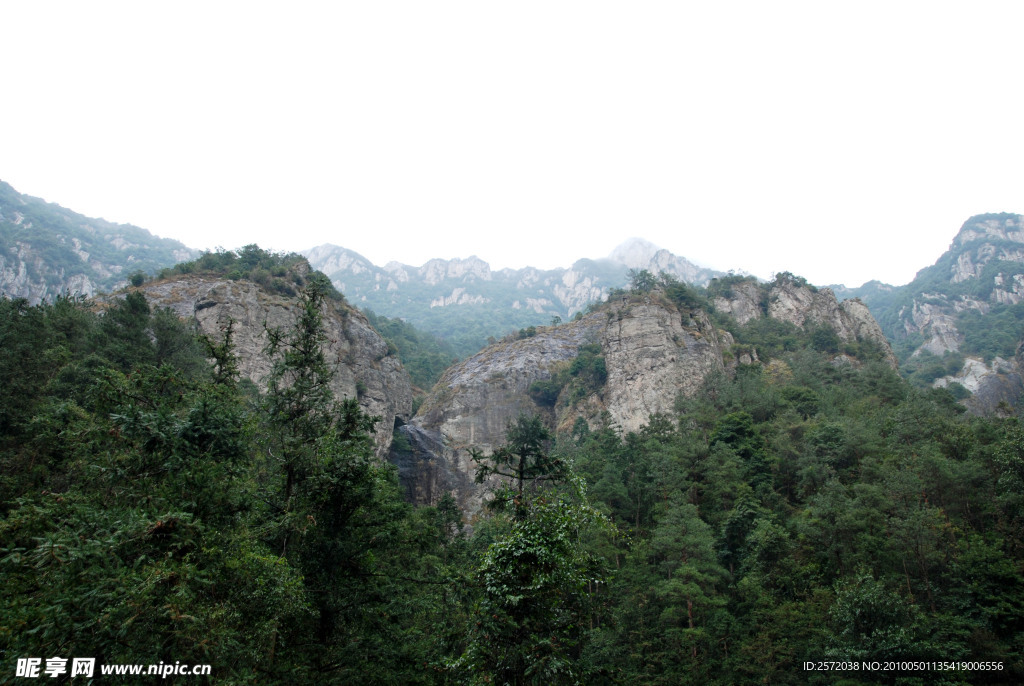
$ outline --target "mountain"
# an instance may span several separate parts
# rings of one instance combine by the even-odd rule
[[[193,663],[229,683],[635,683],[711,684],[794,683],[815,654],[847,663],[850,680],[894,682],[900,674],[880,668],[867,679],[848,656],[897,666],[909,656],[965,656],[988,668],[985,683],[1024,683],[1024,434],[1019,418],[972,416],[947,389],[914,387],[894,371],[895,355],[864,303],[782,272],[770,284],[739,276],[719,277],[702,290],[673,279],[639,279],[565,322],[524,328],[448,369],[413,416],[410,385],[394,347],[297,255],[277,255],[251,247],[206,254],[110,296],[40,304],[0,297],[0,530],[5,549],[0,600],[5,655],[52,655],[54,645],[105,666],[131,663],[139,655],[165,655],[163,675]],[[908,361],[957,362],[952,352],[930,352],[932,342],[966,349],[1021,304],[1017,220],[996,217],[965,230],[941,269],[922,271],[921,293],[874,289],[900,327]],[[485,270],[466,260],[455,269],[476,289]],[[18,658],[18,675],[38,676],[44,657]],[[49,673],[63,670],[64,658],[45,659]],[[945,680],[972,681],[967,667]]]
[[[196,261],[183,265],[154,280],[147,281],[137,288],[155,309],[168,308],[199,332],[217,341],[230,324],[239,374],[262,389],[271,371],[272,360],[267,354],[268,330],[292,328],[301,307],[294,291],[309,280],[312,272],[307,262],[297,255],[280,257],[248,246],[239,253],[209,253]],[[412,392],[409,376],[393,351],[360,311],[348,305],[339,293],[324,303],[323,322],[325,335],[324,354],[335,372],[331,387],[336,398],[356,398],[363,412],[379,418],[374,433],[377,456],[384,457],[387,453],[395,424],[404,422],[411,416]],[[283,278],[260,282],[233,274],[245,260],[259,261],[258,268],[279,273]]]
[[[471,448],[491,453],[501,445],[508,425],[521,414],[539,414],[558,434],[610,425],[623,432],[637,432],[656,415],[674,416],[678,398],[694,397],[714,374],[735,375],[739,367],[786,378],[788,367],[775,357],[802,344],[830,355],[833,367],[855,367],[872,360],[894,370],[897,364],[886,339],[865,306],[855,299],[839,303],[830,289],[816,289],[803,280],[783,273],[771,284],[759,284],[755,279],[732,277],[730,286],[718,285],[713,304],[686,287],[655,288],[648,292],[631,291],[613,298],[577,320],[555,326],[539,327],[533,335],[509,337],[450,367],[409,423],[398,430],[406,439],[390,453],[411,501],[435,505],[443,494],[451,491],[470,518],[482,510],[486,488],[475,482]]]
[[[634,238],[621,245],[605,259],[581,259],[569,268],[542,270],[531,267],[493,271],[488,263],[474,256],[463,259],[431,259],[418,268],[392,261],[381,268],[357,253],[329,243],[304,251],[312,267],[328,275],[334,284],[352,303],[388,317],[400,318],[452,343],[460,355],[471,354],[483,346],[489,337],[496,337],[527,327],[548,324],[555,318],[570,319],[590,304],[604,299],[611,290],[627,285],[629,269],[647,270],[656,275],[663,271],[685,282],[703,285],[723,273],[701,267],[641,239]]]
[[[19,193],[8,184],[0,181],[0,292],[10,297],[22,297],[34,304],[66,291],[91,296],[99,290],[111,291],[126,284],[128,276],[137,271],[151,273],[195,257],[198,253],[175,240],[159,238],[142,228],[83,216],[53,203]]]
[[[858,289],[837,289],[841,296],[859,296],[869,307],[897,352],[905,375],[922,384],[952,388],[974,412],[993,412],[1003,403],[1016,404],[1024,391],[1021,343],[1024,339],[1024,216],[1004,213],[978,215],[966,220],[945,253],[934,264],[919,271],[912,282],[899,288],[871,281]]]

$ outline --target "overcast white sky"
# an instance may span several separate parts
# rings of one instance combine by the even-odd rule
[[[235,247],[252,242],[277,250],[299,250],[328,242],[354,249],[378,264],[478,255],[496,267],[568,267],[576,258],[604,256],[629,236],[640,236],[709,267],[746,270],[763,277],[788,269],[817,283],[906,282],[945,250],[965,219],[982,212],[1024,212],[1024,2],[558,2],[172,2],[174,3],[3,1],[0,178],[18,189],[85,214],[138,225],[196,248]]]

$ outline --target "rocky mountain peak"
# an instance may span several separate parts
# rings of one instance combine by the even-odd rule
[[[294,325],[300,306],[297,298],[269,292],[254,282],[243,279],[235,280],[222,276],[197,274],[176,276],[145,283],[140,289],[154,307],[171,309],[180,317],[193,323],[199,331],[216,340],[221,337],[229,322],[233,322],[233,341],[241,375],[262,388],[272,368],[272,361],[265,353],[269,328],[287,329]],[[376,454],[383,459],[389,449],[395,424],[406,421],[411,416],[412,390],[409,375],[383,339],[373,328],[363,314],[343,303],[329,301],[325,304],[324,325],[326,335],[325,356],[335,371],[332,390],[337,398],[356,398],[364,412],[380,419],[375,428]],[[308,273],[308,266],[303,261],[296,271]]]
[[[547,324],[555,318],[567,319],[586,309],[589,304],[603,300],[612,289],[626,287],[628,268],[645,269],[655,274],[665,272],[685,282],[703,285],[722,273],[699,267],[685,259],[642,239],[636,238],[619,245],[610,258],[577,260],[570,268],[543,270],[531,267],[493,271],[488,263],[478,257],[427,260],[420,268],[390,261],[384,268],[374,266],[356,253],[336,246],[321,246],[304,252],[313,267],[325,273],[352,303],[390,318],[400,318],[435,335],[450,340],[459,354],[471,354],[480,348],[489,336],[500,336],[512,330]],[[453,334],[453,308],[459,308],[460,332]]]
[[[419,270],[421,276],[428,285],[435,285],[449,279],[460,280],[477,279],[488,281],[492,278],[490,264],[474,255],[468,258],[438,259],[432,259],[425,263]]]
[[[374,269],[374,265],[367,259],[358,253],[348,249],[330,244],[324,244],[308,250],[304,253],[309,261],[318,265],[318,270],[328,273],[338,271],[346,271],[356,274],[367,273]]]
[[[651,242],[639,237],[632,237],[618,246],[608,255],[608,259],[623,264],[629,268],[646,269],[658,253],[666,251]]]
[[[656,275],[665,272],[683,281],[702,285],[721,273],[701,267],[688,260],[654,244],[646,239],[634,237],[629,239],[615,248],[607,259],[620,264],[630,269],[646,270]]]
[[[1016,214],[1003,213],[999,214],[983,214],[972,217],[965,222],[951,245],[950,249],[955,250],[975,241],[981,240],[996,241],[1010,241],[1024,244],[1024,217]]]
[[[954,260],[950,268],[950,282],[957,283],[981,277],[987,265],[993,261],[1016,262],[1024,262],[1024,216],[1008,214],[991,214],[972,217],[963,226],[953,242],[948,253]]]

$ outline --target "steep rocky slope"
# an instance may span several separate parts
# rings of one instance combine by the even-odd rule
[[[1001,403],[1016,404],[1024,392],[1020,348],[1024,332],[1024,218],[1015,214],[978,215],[966,221],[948,249],[932,266],[922,269],[911,283],[898,289],[870,283],[855,293],[864,297],[900,355],[904,370],[920,382],[955,388],[971,411],[982,413],[994,412]]]
[[[194,257],[197,253],[177,241],[159,238],[138,227],[85,217],[57,205],[19,193],[6,183],[0,182],[0,292],[10,297],[22,297],[35,304],[67,291],[90,296],[99,290],[111,291],[124,285],[128,276],[137,270],[150,273]]]
[[[544,412],[550,425],[556,421],[554,413],[536,405],[528,393],[532,382],[551,378],[559,365],[565,365],[577,356],[580,347],[600,341],[607,319],[603,314],[596,313],[565,325],[540,329],[532,338],[502,341],[455,365],[444,374],[411,422],[398,430],[408,439],[412,449],[404,452],[393,451],[390,460],[399,467],[400,478],[413,502],[434,504],[446,492],[454,492],[464,511],[476,513],[480,508],[484,491],[473,482],[475,466],[470,457],[470,449],[475,448],[487,454],[501,444],[509,422],[522,413]]]
[[[685,282],[703,284],[720,273],[699,266],[641,239],[630,239],[602,260],[581,259],[568,269],[540,270],[531,267],[493,271],[486,262],[475,257],[448,260],[432,259],[418,268],[393,262],[380,268],[356,253],[337,246],[323,245],[304,252],[313,267],[328,275],[336,287],[354,303],[386,316],[402,318],[425,330],[459,344],[461,354],[470,354],[480,348],[488,336],[499,336],[513,330],[550,323],[554,317],[569,319],[592,303],[603,299],[611,289],[626,286],[628,269],[646,269],[655,275],[666,272]]]
[[[783,273],[771,284],[761,284],[752,279],[746,279],[730,285],[725,292],[714,297],[712,301],[717,311],[731,315],[740,326],[763,317],[784,321],[802,328],[808,325],[826,326],[834,332],[841,343],[870,341],[884,351],[888,363],[895,369],[898,364],[884,333],[866,305],[856,297],[839,301],[832,289],[812,287],[803,280]]]
[[[195,322],[199,330],[215,339],[221,337],[230,320],[234,322],[233,336],[241,374],[262,387],[273,363],[264,352],[267,341],[266,328],[288,328],[295,322],[298,301],[293,297],[270,293],[251,281],[199,275],[183,275],[144,284],[142,290],[153,306],[171,308],[181,317]],[[327,301],[324,323],[328,339],[326,358],[336,371],[333,387],[336,398],[357,397],[362,410],[380,418],[375,435],[378,456],[384,457],[389,449],[395,424],[408,420],[411,414],[412,392],[408,375],[396,357],[389,353],[388,346],[360,312],[342,303]]]
[[[535,336],[498,342],[448,370],[409,424],[400,428],[408,448],[393,451],[390,458],[397,466],[409,496],[416,502],[435,503],[444,492],[452,492],[470,518],[482,507],[486,489],[472,481],[476,468],[469,455],[472,447],[486,455],[503,443],[507,425],[521,413],[539,413],[552,428],[568,432],[580,418],[594,429],[606,420],[626,432],[640,428],[655,413],[672,414],[677,397],[696,394],[709,374],[728,371],[737,358],[733,335],[716,327],[703,309],[680,305],[659,292],[620,296],[573,322],[539,329]],[[857,301],[841,307],[831,292],[783,280],[763,298],[760,285],[742,286],[720,300],[725,312],[748,312],[750,317],[776,317],[799,327],[811,325],[830,327],[842,341],[873,341],[895,364],[887,342],[865,307]],[[588,383],[571,374],[582,359],[603,371],[599,383]],[[537,382],[548,382],[547,390],[558,396],[543,401],[537,392]],[[744,351],[743,363],[757,362],[757,351]]]

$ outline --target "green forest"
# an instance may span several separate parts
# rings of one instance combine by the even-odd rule
[[[210,677],[189,677],[178,683],[252,684],[1014,684],[1024,682],[1024,428],[1017,417],[984,418],[967,414],[948,390],[915,388],[866,346],[837,357],[834,335],[759,321],[733,331],[738,345],[756,348],[761,361],[712,376],[694,398],[679,398],[673,415],[655,415],[636,433],[578,422],[569,433],[555,435],[535,416],[523,415],[509,425],[505,444],[492,455],[475,454],[481,479],[494,473],[504,479],[485,516],[467,527],[450,495],[433,507],[413,507],[402,500],[394,467],[375,459],[369,431],[377,419],[330,393],[321,308],[332,291],[325,277],[298,278],[269,266],[266,287],[294,290],[300,300],[295,328],[268,332],[273,369],[263,389],[239,381],[229,325],[216,340],[199,335],[167,310],[155,310],[137,290],[105,308],[71,296],[33,307],[23,300],[0,299],[0,680],[12,682],[17,658],[95,657],[99,664],[162,662],[212,665]],[[600,387],[600,351],[586,349],[563,381]],[[689,286],[668,283],[668,296],[692,306],[707,302]],[[859,666],[839,672],[804,669],[808,662]],[[245,279],[264,266],[240,263],[227,265]],[[952,668],[913,670],[911,662],[953,663]],[[538,411],[552,401],[551,389],[537,388]]]

